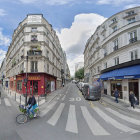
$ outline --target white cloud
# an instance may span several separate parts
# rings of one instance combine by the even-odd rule
[[[0,49],[0,67],[3,60],[5,57],[6,51],[4,51]]]
[[[100,25],[106,18],[97,14],[91,13],[88,14],[82,14],[76,15],[72,24],[70,28],[64,28],[60,30],[60,32],[57,31],[58,36],[62,47],[66,52],[68,58],[68,62],[72,76],[74,73],[75,63],[82,61],[84,61],[83,58],[83,54],[86,42],[91,35],[93,34],[99,24]]]
[[[134,1],[130,0],[98,0],[97,3],[98,4],[102,4],[100,5],[105,4],[109,4],[114,5],[112,4],[117,5],[119,5],[124,3],[127,4],[125,3],[130,3],[134,2],[132,3],[136,2],[136,3],[140,0],[132,0]]]
[[[139,4],[133,4],[127,5],[123,8],[126,9],[127,9],[135,7],[140,6],[140,2]]]
[[[45,3],[49,5],[62,5],[67,4],[71,2],[75,2],[75,0],[20,0],[21,2],[27,4],[32,3],[36,3],[34,2],[41,3],[39,2]]]
[[[2,32],[2,28],[0,28],[0,46],[8,46],[10,43],[10,39],[6,36],[4,36]]]
[[[2,16],[6,15],[6,14],[5,10],[1,9],[0,10],[0,16]]]
[[[21,2],[27,4],[36,2],[38,0],[20,0]]]

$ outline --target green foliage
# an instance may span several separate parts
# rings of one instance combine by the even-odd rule
[[[84,68],[83,68],[79,69],[79,70],[75,72],[75,78],[79,79],[83,79],[84,77]]]

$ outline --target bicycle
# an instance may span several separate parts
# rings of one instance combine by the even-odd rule
[[[34,117],[32,113],[30,113],[30,116],[27,112],[27,107],[23,106],[24,105],[19,105],[19,110],[23,113],[18,115],[17,114],[16,121],[17,123],[22,124],[26,123],[27,121],[33,119]],[[39,112],[40,114],[39,108],[36,108],[34,111],[36,115],[35,119],[36,118],[39,117]]]

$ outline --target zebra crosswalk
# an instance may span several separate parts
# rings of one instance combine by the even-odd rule
[[[45,122],[49,125],[53,126],[57,126],[57,124],[58,122],[63,120],[64,118],[63,119],[59,119],[63,116],[66,119],[65,129],[64,131],[77,134],[80,133],[80,129],[79,126],[80,120],[78,120],[79,111],[81,112],[83,121],[86,123],[89,130],[94,136],[108,136],[113,134],[111,127],[115,128],[112,130],[117,131],[121,132],[120,133],[124,132],[125,133],[131,134],[135,133],[140,132],[138,128],[134,126],[140,126],[140,120],[135,119],[128,116],[120,113],[110,108],[100,109],[102,108],[97,107],[93,107],[93,109],[90,108],[90,109],[86,106],[75,107],[77,106],[72,104],[67,105],[66,103],[57,102],[59,101],[57,100],[51,102],[46,109],[42,112],[41,116],[44,117],[50,110],[52,114],[52,116],[50,113],[49,118],[47,116],[47,121]],[[96,117],[94,116],[93,112],[97,115]],[[63,113],[67,113],[67,115],[62,115]],[[123,124],[121,120],[123,120],[124,124]],[[108,128],[108,129],[105,128],[109,127]],[[103,122],[105,123],[100,123]],[[106,127],[105,125],[106,123]]]

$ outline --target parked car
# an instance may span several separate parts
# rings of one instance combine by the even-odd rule
[[[82,83],[81,86],[81,91],[83,95],[83,89],[84,85],[88,84],[89,83]]]
[[[84,84],[83,89],[83,95],[86,100],[100,100],[101,96],[101,87],[99,86],[93,86],[88,84]]]

